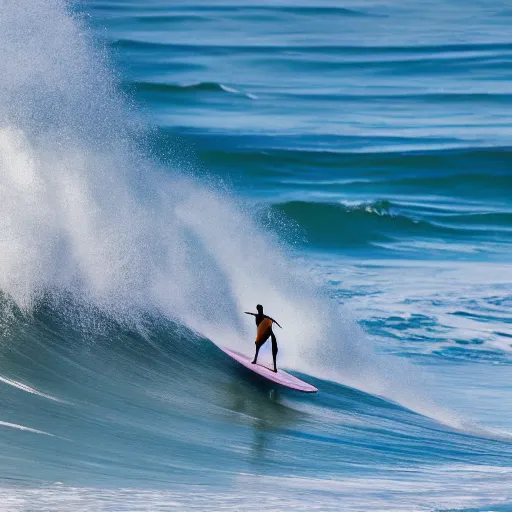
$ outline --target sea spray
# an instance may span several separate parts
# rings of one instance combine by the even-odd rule
[[[186,176],[167,170],[148,158],[140,147],[145,135],[143,124],[136,120],[125,99],[118,95],[102,49],[91,44],[86,26],[71,15],[61,0],[24,0],[4,7],[0,23],[3,54],[0,63],[0,233],[0,289],[26,313],[44,294],[69,295],[126,325],[137,326],[142,316],[149,314],[165,315],[215,341],[250,352],[254,326],[242,313],[260,302],[284,327],[279,333],[279,364],[387,396],[416,410],[437,415],[435,406],[416,392],[411,372],[376,355],[370,340],[347,314],[329,302],[297,261],[281,245],[276,236],[255,226],[248,207],[228,195]]]

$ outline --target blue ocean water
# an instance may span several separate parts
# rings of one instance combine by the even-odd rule
[[[0,510],[347,510],[504,511],[512,509],[512,272],[511,69],[510,6],[500,1],[319,1],[279,0],[243,3],[232,0],[181,2],[170,0],[93,0],[71,4],[58,0],[24,0],[3,4],[0,21],[0,363]],[[213,343],[251,353],[254,323],[242,313],[259,303],[280,322],[278,364],[320,388],[315,397],[272,388],[238,368]]]

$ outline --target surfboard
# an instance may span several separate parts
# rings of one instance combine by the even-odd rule
[[[276,373],[270,368],[264,365],[251,363],[251,359],[244,355],[238,352],[225,347],[219,346],[221,350],[233,359],[248,369],[266,379],[282,386],[298,391],[306,393],[317,393],[317,388],[306,382],[301,380],[294,376],[282,370],[280,370]]]

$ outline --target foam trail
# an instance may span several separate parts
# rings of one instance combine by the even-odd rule
[[[39,391],[27,385],[20,382],[5,378],[0,376],[0,382],[7,384],[29,393],[34,394],[53,401],[62,402],[62,400],[45,393]]]
[[[22,0],[5,4],[0,21],[0,32],[3,51],[0,63],[0,243],[0,289],[18,306],[28,312],[42,294],[72,296],[130,326],[139,326],[147,312],[161,314],[185,324],[208,337],[240,349],[251,350],[254,326],[242,312],[260,302],[285,327],[280,333],[280,364],[353,385],[391,398],[419,411],[434,414],[435,407],[414,391],[412,373],[402,369],[401,373],[376,360],[372,345],[353,320],[344,318],[335,306],[326,301],[295,260],[287,256],[273,235],[261,231],[252,221],[250,213],[227,194],[197,184],[194,180],[158,167],[138,148],[146,133],[117,92],[102,51],[93,48],[84,26],[69,14],[62,0]]]
[[[0,421],[0,426],[11,428],[28,432],[40,434],[49,436],[54,437],[53,434],[43,431],[35,429],[21,425],[16,424],[2,421]]]

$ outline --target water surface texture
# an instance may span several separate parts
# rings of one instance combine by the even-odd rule
[[[511,6],[498,0],[360,1],[253,1],[95,0],[72,3],[55,0],[20,0],[2,4],[0,25],[0,509],[12,511],[161,510],[512,511],[512,156],[512,69]],[[279,365],[320,389],[315,396],[278,390],[250,375],[216,347],[213,342],[250,354],[254,345],[254,319],[243,314],[259,303],[278,321]]]

